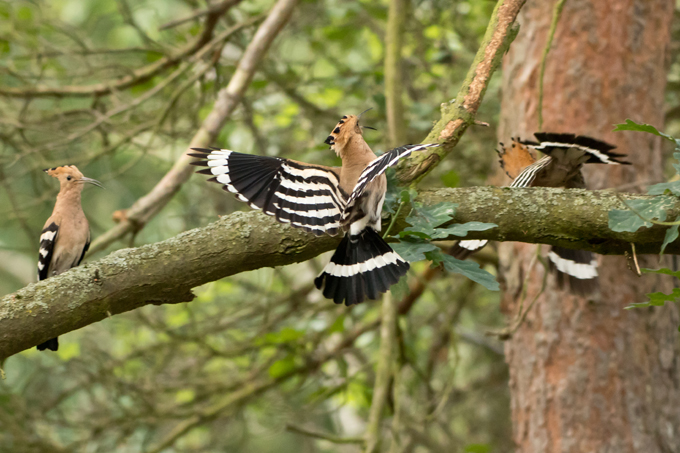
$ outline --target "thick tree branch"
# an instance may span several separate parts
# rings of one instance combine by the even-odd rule
[[[318,237],[276,222],[273,218],[253,211],[235,213],[205,227],[186,232],[165,241],[136,248],[120,250],[98,261],[80,266],[63,274],[29,286],[0,299],[0,358],[9,356],[51,338],[96,322],[108,316],[135,309],[148,304],[178,303],[193,300],[191,289],[208,282],[249,270],[284,265],[304,261],[336,247],[340,239],[324,236]],[[614,192],[536,188],[520,189],[487,187],[422,191],[418,200],[427,205],[445,201],[459,203],[454,218],[455,222],[479,221],[497,223],[498,228],[472,234],[468,237],[505,241],[518,241],[558,245],[608,254],[622,254],[630,250],[630,243],[635,242],[638,253],[658,253],[667,227],[644,228],[636,233],[615,233],[608,228],[608,211],[625,208]],[[669,218],[675,218],[680,212],[680,202],[669,196]],[[680,254],[680,245],[676,242],[667,246],[667,253]],[[395,223],[394,231],[401,231],[406,225],[402,218]],[[649,198],[649,196],[625,194],[627,200]]]

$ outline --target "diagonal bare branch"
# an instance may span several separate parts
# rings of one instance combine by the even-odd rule
[[[398,169],[400,181],[405,184],[419,181],[434,168],[451,152],[470,125],[474,124],[476,115],[491,78],[518,32],[519,28],[515,21],[519,12],[526,0],[502,0],[497,2],[484,38],[466,78],[455,99],[441,106],[441,117],[423,143],[439,142],[444,145],[410,157],[400,163]]]
[[[239,104],[243,95],[248,87],[257,67],[275,38],[289,19],[298,0],[279,0],[274,6],[268,16],[260,26],[244,53],[235,72],[227,86],[219,92],[217,99],[212,110],[190,142],[189,147],[208,147],[215,141],[221,129]],[[148,194],[138,200],[127,211],[127,217],[92,243],[91,252],[100,250],[129,233],[137,232],[164,207],[192,174],[191,158],[184,153],[175,163],[171,169]]]

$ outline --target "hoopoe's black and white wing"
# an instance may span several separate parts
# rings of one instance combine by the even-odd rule
[[[344,196],[339,187],[339,173],[334,168],[305,164],[290,160],[272,157],[244,154],[222,149],[208,149],[192,148],[196,152],[189,155],[203,159],[191,164],[209,167],[197,172],[215,176],[209,180],[223,185],[223,189],[235,194],[237,199],[246,202],[253,208],[259,209],[269,215],[275,216],[278,221],[287,223],[318,235],[327,234],[336,235],[339,231],[342,212],[345,206]]]
[[[514,188],[522,188],[531,187],[535,180],[543,173],[549,171],[549,166],[553,163],[553,159],[549,156],[545,156],[527,167],[514,179],[510,186]]]
[[[437,147],[441,145],[437,144],[420,144],[418,145],[407,145],[390,150],[369,163],[362,172],[354,188],[347,201],[342,217],[342,221],[347,221],[351,214],[352,208],[364,192],[368,184],[384,173],[386,169],[396,164],[400,159],[408,156],[414,152],[421,151],[431,147]]]
[[[540,151],[545,154],[555,157],[554,153],[568,149],[576,149],[582,152],[586,156],[582,163],[620,164],[629,165],[631,163],[620,159],[626,154],[616,153],[612,151],[617,146],[586,136],[578,136],[574,134],[562,133],[548,133],[538,132],[534,134],[536,138],[540,143],[529,141],[519,141],[523,144],[530,146],[534,149]],[[569,160],[575,160],[572,156]]]
[[[38,267],[38,281],[48,278],[50,265],[52,261],[59,228],[57,224],[52,222],[44,228],[41,233],[37,269]]]
[[[55,222],[51,222],[41,231],[38,262],[38,279],[39,281],[47,279],[50,276],[49,273],[52,261],[54,257],[55,246],[57,239],[59,228]],[[59,346],[58,342],[58,338],[54,338],[37,345],[37,349],[41,351],[48,349],[52,351],[57,351]]]

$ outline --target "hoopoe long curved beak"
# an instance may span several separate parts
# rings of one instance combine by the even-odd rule
[[[98,181],[94,179],[85,177],[83,177],[80,179],[80,183],[89,183],[104,189],[104,186]]]

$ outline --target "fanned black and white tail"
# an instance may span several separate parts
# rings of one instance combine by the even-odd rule
[[[598,286],[598,278],[597,261],[592,253],[588,251],[568,249],[556,246],[553,246],[548,256],[551,268],[556,271],[558,285],[563,288],[568,287],[574,292],[581,295],[587,295],[595,291]]]
[[[400,159],[408,156],[414,152],[422,151],[431,147],[437,147],[441,145],[434,144],[407,145],[390,150],[369,163],[362,172],[351,194],[348,199],[342,218],[343,222],[350,218],[352,208],[364,192],[368,184],[384,173],[386,169],[396,164]]]
[[[323,294],[326,298],[333,299],[336,304],[344,303],[348,306],[363,302],[365,298],[376,299],[407,273],[409,266],[382,238],[373,228],[367,227],[357,235],[346,234],[327,266],[315,280],[315,284],[318,289],[322,289]]]
[[[345,205],[344,198],[339,187],[339,172],[329,167],[310,165],[290,160],[271,157],[244,154],[222,149],[205,149],[195,148],[191,156],[208,160],[194,161],[193,165],[209,167],[197,172],[215,176],[209,180],[223,185],[223,189],[235,194],[237,199],[246,202],[253,208],[263,210],[266,214],[275,216],[278,221],[287,223],[318,235],[324,234],[335,235],[339,232],[341,216]]]

